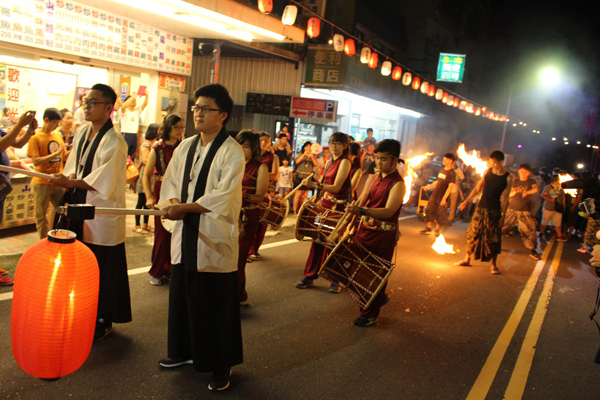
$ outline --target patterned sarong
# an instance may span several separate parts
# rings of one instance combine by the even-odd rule
[[[491,261],[494,255],[500,254],[501,250],[502,227],[500,223],[501,217],[501,210],[491,210],[478,207],[475,212],[467,231],[467,251],[468,255],[476,260],[480,259],[485,262]]]

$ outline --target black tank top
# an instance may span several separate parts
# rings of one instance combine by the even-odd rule
[[[501,209],[501,198],[502,192],[507,188],[507,179],[509,175],[509,171],[502,175],[497,175],[492,172],[492,169],[489,169],[485,176],[485,180],[484,184],[482,197],[479,206],[488,209]]]

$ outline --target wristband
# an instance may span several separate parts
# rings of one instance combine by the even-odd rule
[[[361,207],[360,210],[360,215],[363,216],[367,216],[368,210],[369,209],[365,207]]]

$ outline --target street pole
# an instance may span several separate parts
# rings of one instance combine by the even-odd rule
[[[511,85],[509,81],[507,80],[510,89],[509,94],[507,106],[506,117],[506,121],[505,119],[504,124],[502,136],[500,148],[500,151],[504,151],[505,138],[506,136],[507,125],[509,121],[510,109],[514,85]]]

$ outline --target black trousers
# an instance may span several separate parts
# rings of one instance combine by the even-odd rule
[[[221,371],[243,362],[243,353],[241,327],[237,271],[229,273],[217,273],[186,271],[184,264],[172,265],[169,301],[168,334],[168,356],[172,359],[193,359],[194,368],[201,372]]]

